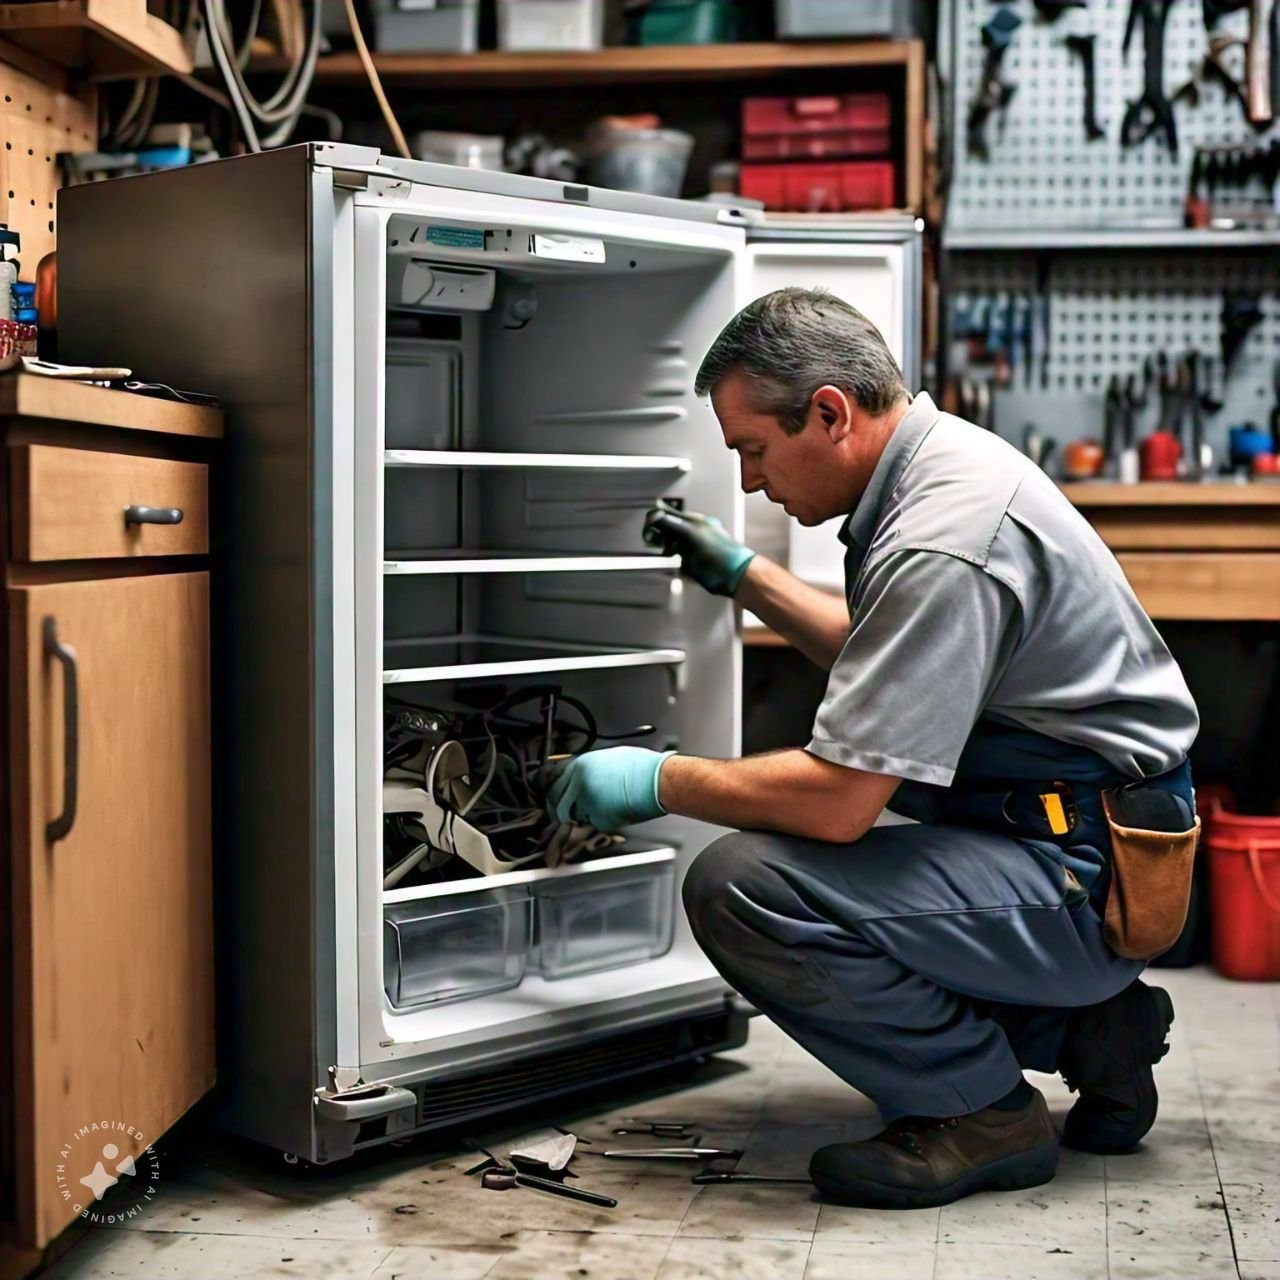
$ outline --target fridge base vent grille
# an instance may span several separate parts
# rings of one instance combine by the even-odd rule
[[[561,1096],[606,1086],[623,1079],[745,1043],[747,1020],[731,1008],[726,1011],[605,1038],[541,1055],[531,1055],[498,1068],[421,1086],[422,1099],[418,1117],[418,1127],[436,1129]]]

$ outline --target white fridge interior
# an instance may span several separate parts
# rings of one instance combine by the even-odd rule
[[[643,516],[659,497],[682,502],[742,528],[736,469],[709,410],[691,396],[695,365],[737,304],[743,237],[739,229],[415,186],[396,206],[373,192],[356,197],[354,213],[354,510],[355,554],[357,1021],[348,1050],[365,1080],[400,1078],[439,1051],[611,1022],[655,1005],[722,1001],[725,988],[690,935],[678,897],[680,875],[716,830],[670,816],[626,833],[626,843],[591,860],[554,868],[533,866],[442,882],[385,887],[383,718],[394,709],[466,710],[528,687],[553,686],[590,707],[601,731],[652,747],[731,757],[738,749],[738,655],[731,608],[681,583],[677,563],[643,544]]]

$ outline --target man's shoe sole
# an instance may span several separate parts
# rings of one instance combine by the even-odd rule
[[[815,1185],[827,1201],[848,1206],[887,1209],[920,1209],[942,1206],[983,1190],[1020,1190],[1045,1184],[1055,1176],[1059,1158],[1058,1142],[1054,1141],[982,1166],[941,1187],[922,1189],[883,1185],[862,1179],[846,1185],[810,1170]]]
[[[1158,1108],[1158,1093],[1151,1068],[1168,1053],[1166,1041],[1175,1017],[1172,1000],[1164,988],[1146,987],[1150,1000],[1145,1003],[1141,1037],[1135,1035],[1131,1063],[1138,1086],[1133,1122],[1121,1130],[1110,1134],[1100,1127],[1088,1128],[1088,1120],[1072,1122],[1078,1114],[1078,1101],[1066,1117],[1061,1141],[1063,1146],[1093,1154],[1112,1155],[1130,1153],[1154,1125]]]

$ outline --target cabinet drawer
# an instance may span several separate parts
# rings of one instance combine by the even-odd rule
[[[10,449],[12,558],[25,561],[206,554],[208,549],[208,469],[204,464],[42,445],[24,445]],[[155,523],[172,519],[175,511],[182,513],[178,523]]]

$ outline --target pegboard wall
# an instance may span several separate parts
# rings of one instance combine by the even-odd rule
[[[91,86],[77,86],[74,91],[61,79],[46,81],[29,72],[26,66],[0,59],[0,136],[4,144],[0,154],[0,220],[18,231],[22,238],[21,260],[23,280],[34,280],[38,259],[56,246],[56,194],[61,180],[56,156],[61,152],[94,150],[97,144],[97,90]],[[17,58],[21,51],[10,51]]]
[[[1174,103],[1179,145],[1176,158],[1167,148],[1160,133],[1128,149],[1119,140],[1126,105],[1142,94],[1144,53],[1141,22],[1136,28],[1126,60],[1121,49],[1130,0],[1091,0],[1085,9],[1068,9],[1053,23],[1038,15],[1032,0],[1006,0],[1021,21],[1001,64],[1000,79],[1017,87],[1007,109],[993,113],[986,126],[990,158],[983,160],[967,154],[965,120],[980,81],[985,53],[980,30],[999,8],[989,0],[951,0],[952,180],[948,200],[948,224],[954,230],[985,231],[1139,225],[1153,221],[1180,227],[1194,147],[1244,144],[1280,134],[1276,124],[1260,134],[1249,125],[1239,104],[1217,81],[1200,79],[1197,100]],[[1174,0],[1165,28],[1165,90],[1169,98],[1196,76],[1208,47],[1200,0]],[[1106,136],[1087,142],[1083,123],[1084,85],[1082,62],[1064,43],[1067,35],[1096,33],[1097,118]],[[1247,32],[1248,14],[1227,14],[1216,30],[1241,37]],[[1238,79],[1243,69],[1243,51],[1234,47],[1223,58]]]
[[[1220,460],[1224,456],[1229,426],[1250,422],[1265,426],[1276,399],[1275,375],[1280,359],[1280,256],[1265,250],[1252,253],[1219,250],[1157,255],[1116,251],[1052,254],[1041,276],[1033,255],[1010,253],[954,254],[951,271],[951,297],[1009,294],[1049,300],[1048,361],[1015,362],[1007,388],[995,392],[996,428],[1014,440],[1025,422],[1034,422],[1044,434],[1068,439],[1091,432],[1100,423],[1106,386],[1112,375],[1142,377],[1144,361],[1163,351],[1172,361],[1194,349],[1205,363],[1205,388],[1223,407],[1205,418],[1205,435]],[[1221,341],[1224,292],[1235,290],[1260,293],[1261,321],[1249,333],[1228,366],[1224,366]],[[1140,431],[1154,429],[1157,410],[1154,401],[1137,420]]]

